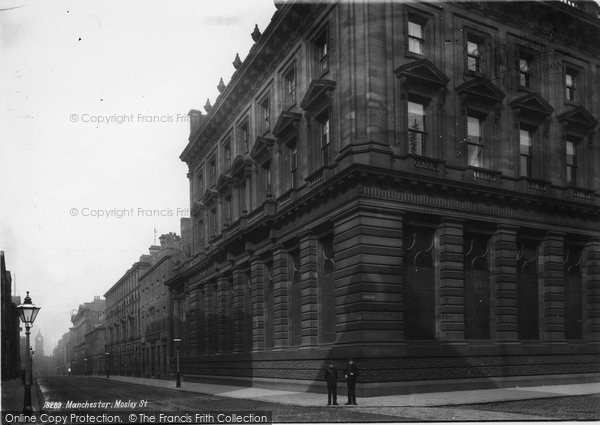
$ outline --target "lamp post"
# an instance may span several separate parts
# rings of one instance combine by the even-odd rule
[[[105,352],[106,371],[106,379],[109,379],[109,362],[108,358],[109,354],[108,352]]]
[[[30,346],[30,330],[41,307],[35,306],[32,302],[29,296],[29,290],[23,304],[16,307],[21,321],[24,323],[26,331],[26,351],[29,354]],[[26,370],[25,389],[23,413],[30,416],[33,412],[31,400],[32,370],[32,357],[29,355],[26,364]]]
[[[177,338],[176,337],[173,341],[176,345],[176,386],[177,388],[181,387],[180,372],[180,357],[179,359],[180,353],[180,345],[181,339]]]
[[[86,358],[84,358],[84,376],[87,376],[88,374],[88,359]]]

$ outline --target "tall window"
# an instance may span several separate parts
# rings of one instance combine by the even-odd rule
[[[296,102],[296,76],[295,65],[288,70],[284,76],[285,90],[285,103],[287,107],[294,105]]]
[[[210,213],[210,232],[211,232],[210,236],[214,237],[216,236],[218,232],[217,225],[217,212],[216,208],[213,208]]]
[[[523,87],[530,88],[531,86],[531,59],[527,57],[522,56],[519,60],[519,85]]]
[[[297,144],[295,140],[289,147],[290,151],[290,176],[291,188],[296,188],[298,181],[298,155]]]
[[[565,73],[565,96],[568,101],[575,101],[576,85],[576,72],[572,69],[567,69]]]
[[[475,72],[482,72],[482,43],[480,39],[470,37],[467,41],[467,70]]]
[[[484,146],[482,142],[482,120],[478,117],[472,115],[468,115],[467,120],[468,146],[468,166],[483,167]]]
[[[231,143],[230,139],[227,139],[223,144],[223,148],[222,152],[223,158],[223,170],[227,170],[230,167],[231,163]]]
[[[197,174],[196,177],[195,198],[197,200],[198,200],[202,197],[204,190],[204,175],[203,177],[204,172],[203,169],[200,169]]]
[[[577,166],[576,145],[576,141],[571,138],[568,138],[565,143],[566,153],[566,183],[575,186],[577,183]]]
[[[245,212],[247,212],[246,201],[246,182],[244,179],[244,181],[240,183],[238,191],[239,214],[241,215]]]
[[[424,156],[426,153],[426,143],[425,120],[425,104],[409,101],[408,102],[408,152],[411,154]]]
[[[531,177],[533,176],[533,152],[532,139],[533,133],[528,129],[520,128],[519,132],[520,148],[520,176]]]
[[[239,127],[238,132],[239,148],[239,152],[244,154],[249,152],[249,128],[248,121],[245,119]]]
[[[231,196],[228,196],[224,198],[223,210],[224,209],[223,213],[224,225],[227,225],[231,223],[232,215],[232,207]]]
[[[408,21],[408,48],[409,52],[415,53],[420,55],[424,55],[424,29],[423,24],[413,17],[410,17]]]
[[[321,143],[322,161],[322,165],[329,165],[331,162],[330,139],[330,126],[329,111],[327,111],[318,117],[319,126],[319,130]]]
[[[210,174],[209,177],[209,183],[212,187],[216,182],[217,173],[216,158],[213,156],[209,161],[209,170]]]
[[[259,127],[263,134],[270,130],[270,105],[269,98],[267,95],[261,102],[259,106],[260,114],[260,120]]]
[[[328,30],[325,28],[315,41],[315,44],[317,52],[317,70],[321,73],[327,71],[329,67],[329,57],[328,34]]]

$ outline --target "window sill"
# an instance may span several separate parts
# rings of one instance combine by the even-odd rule
[[[405,57],[419,60],[426,58],[426,55],[425,55],[410,51],[406,47],[405,53]]]

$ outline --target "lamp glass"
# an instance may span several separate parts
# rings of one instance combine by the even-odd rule
[[[40,309],[40,307],[38,307],[33,304],[29,304],[25,303],[27,304],[22,304],[17,307],[18,312],[20,318],[23,323],[28,323],[32,324],[35,320]]]

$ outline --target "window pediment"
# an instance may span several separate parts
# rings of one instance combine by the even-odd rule
[[[298,113],[286,111],[282,111],[278,118],[273,130],[273,136],[280,137],[292,131],[297,129],[299,123],[302,117],[302,115]]]
[[[328,100],[327,95],[328,92],[335,89],[336,85],[336,82],[331,80],[325,79],[315,79],[311,81],[311,82],[299,106],[304,110],[310,110],[314,109],[315,105],[324,100]]]
[[[271,159],[271,153],[274,142],[274,139],[258,136],[250,153],[251,158],[253,158],[258,164],[262,164],[267,161]]]
[[[485,77],[481,77],[468,81],[460,85],[456,88],[456,92],[461,95],[465,95],[468,97],[472,97],[492,103],[501,103],[505,96],[504,92],[494,85],[490,80]]]
[[[557,117],[558,121],[567,125],[567,129],[576,131],[584,134],[589,132],[595,128],[598,122],[588,110],[581,106],[578,106],[567,111],[561,114]]]
[[[202,200],[204,205],[208,205],[210,204],[212,200],[216,199],[219,195],[217,191],[212,188],[210,188],[205,190]]]
[[[231,183],[233,179],[229,173],[225,173],[220,175],[216,185],[216,188],[219,193],[222,193]]]
[[[515,100],[510,103],[511,107],[515,108],[519,108],[524,111],[528,111],[547,116],[549,116],[554,112],[554,108],[543,98],[539,94],[535,93],[531,93]]]
[[[429,86],[433,86],[437,88],[445,86],[450,79],[430,61],[427,59],[422,59],[400,66],[394,71],[397,78],[407,78],[408,82],[415,82]]]
[[[247,172],[251,170],[252,163],[252,159],[247,155],[240,155],[242,154],[236,156],[234,160],[232,165],[231,172],[233,178],[244,178]]]

